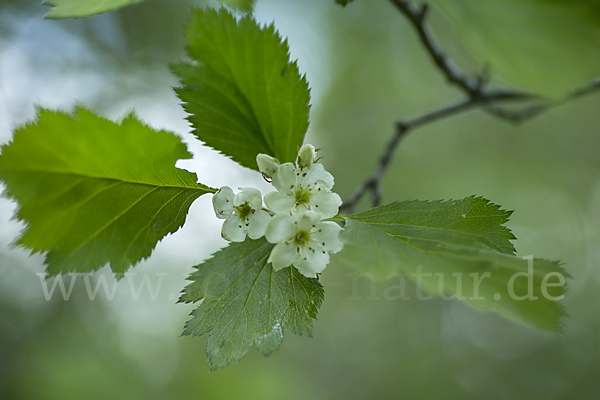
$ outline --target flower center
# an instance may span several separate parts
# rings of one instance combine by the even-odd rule
[[[312,196],[311,190],[306,188],[301,188],[295,192],[295,199],[297,204],[308,204]]]
[[[303,245],[307,244],[310,238],[310,236],[309,232],[303,231],[299,231],[294,238],[294,240],[295,244],[299,245]]]
[[[244,219],[246,219],[252,212],[252,208],[246,203],[245,203],[240,206],[236,206],[235,208],[237,211],[239,218]]]

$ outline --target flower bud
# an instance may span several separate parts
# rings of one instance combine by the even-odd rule
[[[298,153],[298,166],[301,168],[307,168],[311,166],[316,160],[316,150],[314,146],[310,144],[304,144],[300,149]]]
[[[256,159],[258,166],[259,170],[264,176],[268,178],[272,178],[280,165],[278,160],[275,158],[263,153],[257,155]]]

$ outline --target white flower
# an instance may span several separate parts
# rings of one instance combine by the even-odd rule
[[[304,144],[300,149],[298,153],[298,166],[302,168],[307,168],[314,164],[317,160],[316,149],[313,145],[309,144]]]
[[[276,172],[280,164],[278,160],[264,153],[257,154],[257,163],[259,170],[264,176],[271,179]]]
[[[311,210],[320,213],[323,219],[330,218],[337,214],[342,201],[339,195],[331,192],[334,182],[333,176],[325,170],[323,166],[317,163],[305,168],[297,168],[291,163],[284,163],[279,166],[272,177],[272,183],[278,191],[266,194],[264,200],[267,207],[277,214],[294,212],[304,210]]]
[[[235,196],[231,188],[223,186],[212,198],[214,208],[217,218],[225,220],[222,227],[221,233],[223,238],[230,241],[241,242],[245,240],[246,235],[252,239],[257,239],[263,236],[267,226],[271,217],[266,211],[262,210],[262,201],[261,194],[257,189],[251,188],[239,188],[240,192]]]
[[[271,218],[270,222],[266,229],[265,236],[268,241],[276,244],[271,253],[268,260],[276,271],[292,265],[303,275],[309,278],[315,278],[317,273],[321,273],[329,262],[329,253],[338,253],[343,247],[343,243],[338,235],[342,229],[337,223],[330,221],[321,221],[322,216],[318,213],[310,211],[303,211],[292,215],[277,215]]]

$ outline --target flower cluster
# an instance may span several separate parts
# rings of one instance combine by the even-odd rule
[[[329,261],[329,253],[336,253],[342,249],[343,244],[339,236],[342,229],[336,222],[326,220],[336,216],[342,201],[338,194],[332,192],[335,178],[320,165],[315,147],[306,143],[299,151],[296,163],[288,163],[280,164],[278,160],[266,154],[258,154],[257,159],[258,168],[264,176],[269,179],[276,190],[266,194],[264,198],[265,208],[259,191],[253,188],[243,188],[236,194],[227,186],[221,188],[213,197],[213,205],[217,217],[225,220],[222,227],[222,236],[229,241],[244,241],[247,236],[255,240],[264,235],[269,242],[275,244],[268,260],[276,271],[292,265],[307,277],[313,278],[323,271]]]

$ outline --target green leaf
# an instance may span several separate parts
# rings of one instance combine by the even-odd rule
[[[172,69],[181,79],[182,87],[175,90],[183,102],[196,136],[208,145],[220,151],[242,165],[257,170],[256,157],[257,153],[266,153],[277,158],[282,162],[293,162],[308,127],[310,92],[305,77],[300,75],[296,62],[290,62],[287,41],[283,41],[272,25],[262,27],[249,15],[238,20],[225,9],[218,10],[194,10],[186,32],[190,61],[173,65]]]
[[[511,240],[517,239],[503,224],[507,222],[513,211],[500,210],[500,206],[490,203],[487,199],[472,196],[462,200],[452,201],[412,201],[396,202],[375,208],[350,217],[372,225],[385,232],[407,241],[416,240],[431,240],[448,245],[491,249],[508,254],[514,254],[515,250]]]
[[[336,4],[340,5],[344,7],[349,4],[349,3],[353,1],[354,0],[335,0]]]
[[[267,260],[274,245],[268,243],[265,239],[255,240],[248,239],[244,242],[234,243],[214,254],[212,258],[194,268],[198,269],[189,278],[193,282],[186,287],[180,301],[185,302],[196,302],[203,300],[193,312],[192,317],[186,324],[183,334],[196,336],[210,333],[206,350],[211,366],[211,370],[222,369],[232,361],[238,362],[254,344],[265,357],[279,348],[283,340],[283,329],[287,328],[299,335],[312,336],[312,323],[323,300],[323,289],[318,280],[304,277],[292,266],[276,272]]]
[[[221,3],[233,8],[240,10],[240,11],[249,13],[252,12],[255,2],[255,0],[219,0]]]
[[[444,202],[430,202],[420,201],[398,202],[376,208],[363,213],[346,217],[346,225],[342,235],[345,242],[344,250],[335,256],[335,260],[378,279],[388,280],[402,276],[415,281],[428,292],[434,295],[457,295],[460,299],[480,309],[492,309],[547,330],[555,331],[560,328],[559,318],[564,315],[562,308],[553,298],[563,296],[565,287],[549,286],[559,280],[558,273],[564,278],[569,277],[557,262],[538,259],[527,260],[512,255],[513,249],[509,241],[515,237],[500,224],[506,221],[509,213],[481,198],[470,197],[463,200]],[[547,278],[547,296],[542,290],[542,282],[548,274],[555,274]],[[520,299],[528,294],[538,299]],[[475,285],[475,279],[480,280],[480,285]],[[529,278],[533,284],[529,289]]]
[[[132,116],[128,116],[119,124],[100,118],[83,109],[78,109],[74,117],[56,112],[40,109],[38,123],[25,126],[16,131],[13,142],[3,147],[0,159],[0,179],[6,184],[6,193],[19,204],[17,217],[28,225],[17,243],[38,252],[48,251],[46,258],[49,274],[55,274],[73,271],[83,272],[97,269],[109,262],[114,273],[124,273],[128,267],[149,256],[158,241],[168,234],[176,231],[182,226],[191,203],[201,195],[216,190],[196,183],[196,175],[174,167],[176,160],[192,157],[178,137],[168,132],[154,130],[142,124]]]
[[[54,8],[44,17],[50,19],[82,18],[117,10],[124,7],[142,2],[143,0],[47,0],[43,4]]]
[[[492,72],[497,74],[511,85],[532,90],[553,97],[560,97],[573,85],[583,84],[600,74],[600,1],[577,0],[571,1],[553,0],[444,0],[436,2],[453,23],[465,44],[478,61],[484,65],[489,65]]]

